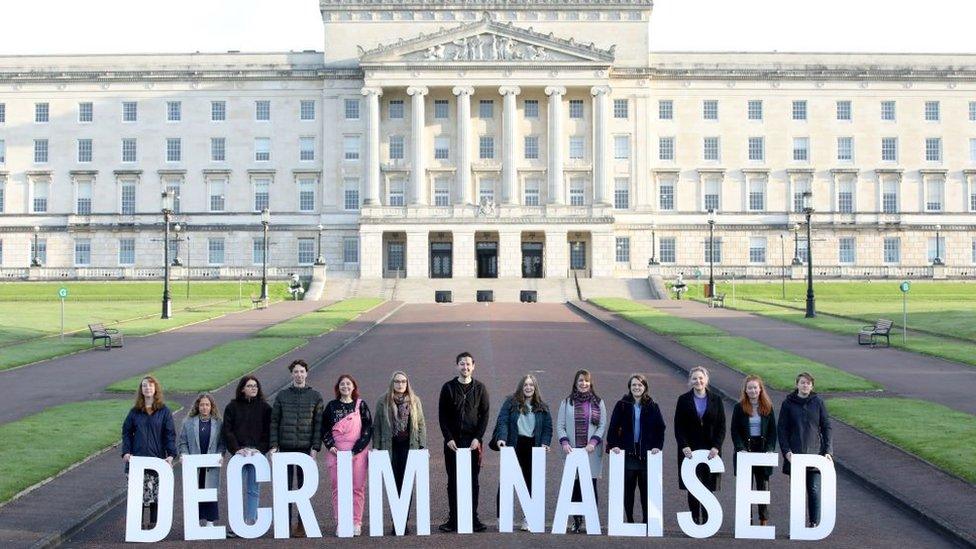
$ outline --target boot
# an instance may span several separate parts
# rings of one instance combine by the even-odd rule
[[[306,533],[303,525],[300,521],[292,526],[290,534],[291,538],[306,538]]]
[[[577,534],[581,533],[582,527],[582,517],[578,516],[573,516],[573,524],[571,529],[572,533]]]
[[[759,521],[759,525],[762,526],[767,526],[768,524],[768,519],[761,518]]]

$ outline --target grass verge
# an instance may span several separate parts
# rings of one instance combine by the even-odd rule
[[[383,302],[380,298],[354,298],[339,302],[323,308],[280,323],[258,332],[257,337],[317,337],[333,330]]]
[[[843,421],[924,459],[972,483],[976,483],[976,416],[953,410],[941,405],[916,399],[898,398],[831,398],[826,401],[830,413]]]
[[[32,363],[85,350],[91,347],[90,338],[74,337],[66,337],[63,343],[57,338],[47,338],[4,347],[0,351],[0,371],[5,370]]]
[[[682,335],[711,335],[715,336],[724,335],[723,331],[706,324],[680,318],[669,314],[623,298],[594,298],[589,301],[600,307],[615,313],[630,321],[658,334],[673,336]]]

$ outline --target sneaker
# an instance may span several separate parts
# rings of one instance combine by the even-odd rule
[[[529,527],[527,521],[523,520],[520,525],[519,527],[520,531],[529,531]]]
[[[582,525],[582,518],[576,515],[573,519],[573,524],[570,531],[574,534],[578,534],[581,533]]]
[[[487,530],[487,526],[479,520],[474,520],[472,528],[474,532],[482,532],[486,530]]]
[[[449,520],[438,527],[441,532],[450,533],[456,532],[457,528],[455,523]]]
[[[299,523],[294,525],[291,529],[290,533],[292,538],[306,538],[306,533],[303,524],[299,522]]]
[[[361,524],[355,524],[354,527],[353,535],[356,536],[361,536],[362,532],[362,528]]]

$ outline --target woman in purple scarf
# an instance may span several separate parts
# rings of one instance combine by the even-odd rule
[[[595,495],[597,480],[602,477],[603,440],[608,418],[605,404],[595,392],[591,372],[582,368],[575,373],[572,393],[561,402],[557,418],[557,435],[562,448],[567,455],[575,449],[582,448],[588,453],[594,491]],[[582,516],[573,516],[572,533],[580,533],[582,529]],[[574,486],[572,501],[577,502],[582,501],[581,490],[578,478]]]

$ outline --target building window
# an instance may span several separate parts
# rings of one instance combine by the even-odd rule
[[[585,206],[585,181],[579,178],[575,178],[570,181],[569,197],[571,206]]]
[[[583,136],[569,136],[569,158],[573,160],[580,160],[584,158],[585,150],[585,140]]]
[[[253,210],[256,212],[260,212],[265,209],[269,209],[269,193],[270,181],[265,179],[261,179],[254,182],[253,193]]]
[[[172,122],[176,122],[181,121],[182,115],[182,105],[180,101],[167,101],[167,121]]]
[[[211,138],[211,162],[222,162],[226,160],[226,139],[222,137]]]
[[[849,100],[836,101],[836,116],[837,120],[842,121],[852,121],[852,102]]]
[[[718,120],[718,100],[704,100],[702,104],[702,111],[704,120]]]
[[[449,119],[449,104],[448,100],[436,99],[434,102],[434,119]]]
[[[47,163],[49,156],[49,143],[47,139],[34,139],[34,163]]]
[[[941,138],[925,138],[925,160],[931,162],[942,162],[942,142]]]
[[[616,135],[613,137],[614,149],[614,158],[617,160],[626,160],[630,158],[630,135]]]
[[[134,138],[123,138],[121,141],[121,161],[126,163],[137,162],[137,140]]]
[[[479,158],[483,160],[490,159],[494,159],[495,155],[494,148],[494,140],[492,136],[479,136]]]
[[[881,120],[886,121],[896,121],[896,105],[895,101],[881,101]]]
[[[613,117],[617,119],[627,119],[629,116],[629,103],[627,99],[613,99]]]
[[[794,100],[792,103],[792,119],[798,121],[803,121],[807,120],[807,100]]]
[[[969,211],[976,212],[976,186],[970,185],[969,192]]]
[[[793,139],[793,161],[798,162],[808,162],[810,157],[809,152],[809,137],[797,137]]]
[[[629,179],[625,178],[615,178],[614,195],[614,208],[620,210],[629,209],[630,205],[630,196]]]
[[[569,102],[569,118],[574,119],[583,119],[584,115],[584,107],[583,100],[577,99],[570,99]]]
[[[926,101],[924,109],[924,117],[926,121],[940,121],[940,101]]]
[[[177,214],[181,213],[180,186],[179,182],[174,180],[166,183],[165,188],[166,191],[172,193],[174,197],[173,209],[173,213]]]
[[[487,100],[483,99],[479,101],[479,118],[484,119],[489,119],[493,118],[494,104],[494,100]]]
[[[539,104],[538,100],[525,100],[523,103],[524,117],[534,119],[539,118]]]
[[[300,121],[311,121],[315,120],[316,116],[316,102],[313,100],[300,100]]]
[[[946,240],[944,236],[940,236],[937,241],[936,237],[931,237],[928,239],[927,258],[929,263],[931,263],[937,258],[944,260],[947,256]]]
[[[121,185],[120,192],[120,213],[123,215],[135,215],[136,211],[136,192],[137,188],[135,184],[131,182],[126,182]]]
[[[79,139],[77,142],[77,162],[82,163],[88,163],[92,162],[93,152],[93,143],[92,139]]]
[[[538,136],[524,136],[524,155],[525,159],[539,159],[539,140]]]
[[[349,211],[355,211],[360,209],[359,186],[359,180],[355,178],[346,178],[344,185],[344,189],[343,202],[344,210]]]
[[[166,138],[166,162],[180,162],[182,159],[182,155],[181,138]]]
[[[0,164],[4,164],[6,161],[6,149],[5,140],[1,139],[0,140]]]
[[[47,263],[47,258],[46,253],[47,249],[46,244],[46,239],[41,238],[37,240],[37,250],[35,254],[34,238],[30,238],[30,258],[38,257],[37,258],[43,266]]]
[[[254,143],[254,160],[257,162],[268,162],[271,158],[271,142],[270,138],[255,138]]]
[[[926,211],[935,212],[942,211],[943,207],[943,181],[926,181],[925,184],[926,206]]]
[[[358,161],[360,158],[360,136],[356,135],[352,135],[350,136],[344,136],[343,142],[344,160],[349,161]]]
[[[884,137],[881,141],[881,153],[882,161],[889,162],[897,162],[897,137]]]
[[[135,265],[135,239],[131,238],[123,238],[119,240],[118,263],[121,266]]]
[[[222,212],[225,208],[225,180],[211,180],[208,185],[209,193],[209,211],[214,212]]]
[[[315,262],[316,256],[316,242],[315,238],[298,238],[298,256],[297,260],[300,265],[309,265]]]
[[[133,101],[122,102],[122,122],[136,122],[138,114],[137,103]]]
[[[91,243],[90,239],[76,239],[74,245],[74,263],[78,266],[87,266],[91,264]]]
[[[970,163],[976,163],[976,138],[969,138],[969,159]]]
[[[837,137],[837,160],[841,162],[853,162],[853,137]]]
[[[315,161],[315,137],[304,136],[299,138],[299,160],[307,162],[308,161]]]
[[[0,179],[0,213],[4,213],[5,209],[5,188],[6,184],[4,179]],[[2,265],[2,262],[0,262],[0,265]]]
[[[703,202],[702,207],[705,212],[710,210],[717,211],[720,209],[720,195],[721,179],[712,178],[704,181]]]
[[[402,179],[396,179],[394,180],[390,180],[388,190],[387,205],[392,206],[404,206],[405,200],[404,183]]]
[[[838,193],[838,202],[837,207],[839,213],[853,213],[854,209],[854,181],[847,180],[839,182]]]
[[[219,122],[226,121],[226,101],[211,101],[211,121],[215,122]]]
[[[388,104],[388,115],[389,119],[404,119],[404,100],[390,100]]]
[[[479,184],[479,203],[494,202],[494,180],[481,180]]]
[[[405,266],[404,256],[405,254],[405,246],[403,242],[389,242],[387,253],[387,271],[405,271]]]
[[[255,121],[270,121],[271,117],[271,104],[270,100],[259,100],[255,102]]]
[[[748,206],[750,211],[765,211],[765,189],[766,185],[764,180],[759,178],[754,178],[749,180]]]
[[[665,182],[660,185],[659,190],[659,209],[665,211],[673,211],[675,208],[675,188],[673,182]]]
[[[968,104],[968,117],[969,121],[976,121],[976,101],[970,101]]]
[[[658,252],[660,263],[671,264],[676,263],[676,239],[673,237],[662,237],[659,241],[659,248]]]
[[[580,270],[586,268],[586,247],[584,242],[575,241],[570,243],[570,270]]]
[[[343,263],[359,263],[359,241],[358,237],[343,237]]]
[[[658,116],[659,120],[673,120],[674,113],[673,104],[673,100],[659,100],[658,105]]]
[[[840,264],[855,264],[855,239],[852,237],[843,237],[838,240],[838,253],[839,255],[838,260]]]
[[[704,238],[704,263],[721,263],[722,251],[722,242],[721,238]]]
[[[804,213],[803,197],[804,193],[811,191],[811,181],[805,179],[795,182],[793,190],[793,212],[798,213]]]
[[[763,104],[762,100],[749,100],[747,106],[747,112],[749,120],[754,120],[758,121],[763,119]]]
[[[2,124],[6,122],[6,107],[5,103],[0,103],[0,124]]]
[[[882,205],[883,213],[890,214],[894,214],[898,212],[898,183],[895,181],[885,181],[882,186]]]
[[[436,136],[434,139],[434,159],[439,160],[448,160],[450,156],[449,154],[450,150],[450,138],[446,136]]]
[[[719,137],[705,137],[703,140],[703,161],[711,161],[715,162],[720,160],[720,142]]]
[[[659,137],[659,160],[664,161],[673,161],[675,158],[675,137]]]
[[[81,123],[88,123],[93,121],[93,102],[79,102],[78,121]]]
[[[762,264],[766,262],[766,256],[767,242],[766,238],[760,237],[750,237],[749,252],[749,262],[755,264]]]
[[[886,264],[896,264],[900,262],[900,237],[885,237],[883,243],[883,262]]]
[[[615,256],[616,262],[630,264],[630,237],[616,237]]]
[[[78,182],[76,185],[76,206],[75,210],[77,215],[90,215],[92,211],[92,186],[91,182]]]
[[[49,122],[49,117],[50,111],[48,103],[35,103],[35,123],[45,123]]]
[[[212,265],[222,265],[224,262],[224,255],[225,247],[223,238],[208,238],[208,263]]]
[[[445,178],[439,178],[435,180],[434,197],[434,205],[437,207],[448,207],[450,204],[450,181]]]
[[[538,180],[534,179],[525,181],[524,196],[524,205],[529,206],[540,206],[540,184]]]
[[[391,135],[389,138],[389,154],[390,160],[400,160],[404,159],[405,149],[405,141],[403,135]]]
[[[262,237],[252,238],[252,263],[256,265],[260,265],[264,263],[264,238]]]
[[[310,212],[314,211],[315,205],[315,180],[309,179],[299,179],[299,210],[302,212]]]
[[[765,161],[764,139],[763,137],[748,137],[748,160],[753,161]]]

